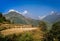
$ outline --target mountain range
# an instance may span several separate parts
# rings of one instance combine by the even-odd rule
[[[48,15],[42,19],[44,21],[52,24],[58,21],[60,21],[60,15],[58,13],[54,13],[50,15]]]
[[[39,22],[39,20],[31,19],[32,18],[27,18],[21,14],[17,11],[13,10],[9,10],[9,12],[8,13],[4,15],[6,19],[11,21],[11,23],[18,24],[29,24],[35,26],[37,26]]]
[[[23,16],[20,12],[13,10],[9,10],[9,12],[8,13],[4,15],[6,19],[11,21],[11,23],[18,24],[28,24],[36,26],[38,25],[40,20],[38,18],[38,20],[30,18]],[[57,13],[53,13],[50,15],[48,15],[43,18],[42,21],[44,21],[48,24],[49,22],[49,24],[53,24],[55,22],[60,21],[60,15],[57,14]]]
[[[52,13],[54,14],[48,15],[41,20],[44,21],[45,21],[48,28],[46,29],[50,30],[51,29],[53,24],[59,21],[60,21],[60,14],[56,13]]]

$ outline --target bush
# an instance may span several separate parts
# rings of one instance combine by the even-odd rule
[[[25,32],[23,33],[18,34],[20,35],[12,34],[14,35],[9,35],[5,37],[2,38],[3,41],[43,41],[39,38],[40,36],[40,35],[37,31],[34,35],[33,32]]]
[[[3,41],[33,41],[33,38],[31,34],[29,33],[24,33],[19,35],[13,34],[14,35],[9,35],[3,38],[1,37],[0,39]]]

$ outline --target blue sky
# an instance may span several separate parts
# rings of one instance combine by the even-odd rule
[[[8,13],[8,10],[12,9],[16,10],[20,12],[27,11],[28,12],[27,16],[29,16],[35,18],[39,16],[49,15],[51,11],[53,11],[60,12],[60,0],[0,0],[0,12],[6,13],[7,11]]]

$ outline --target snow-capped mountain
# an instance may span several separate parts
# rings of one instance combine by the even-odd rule
[[[39,23],[38,20],[33,19],[29,18],[27,18],[21,14],[19,14],[21,13],[15,10],[11,9],[12,10],[9,10],[7,14],[5,14],[6,19],[11,21],[11,23],[22,24],[28,24],[37,25]]]
[[[59,21],[60,21],[60,15],[57,14],[59,13],[52,12],[51,14],[46,16],[46,17],[43,18],[43,20],[47,22],[52,23]]]
[[[8,13],[13,12],[15,12],[21,14],[19,11],[12,9],[11,8],[8,12]]]

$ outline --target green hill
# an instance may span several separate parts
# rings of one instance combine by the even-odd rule
[[[5,16],[6,19],[11,21],[11,23],[18,24],[30,24],[34,26],[37,26],[39,22],[39,20],[31,19],[32,18],[27,18],[19,13],[14,11],[12,11],[7,14]]]

